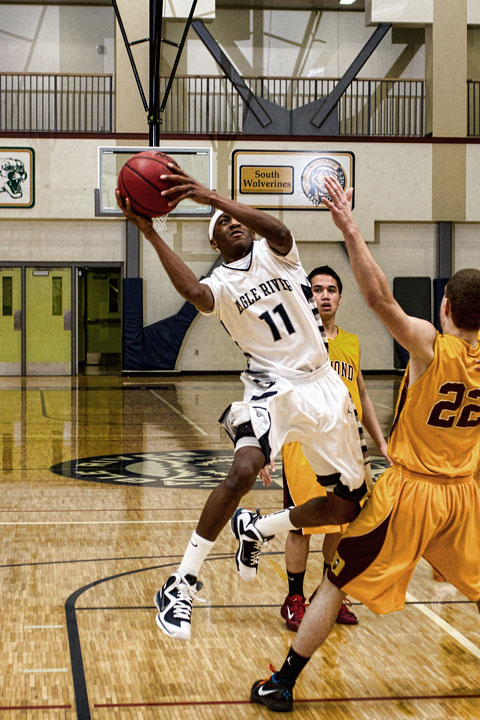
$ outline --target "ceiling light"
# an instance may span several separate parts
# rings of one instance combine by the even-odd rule
[[[342,5],[350,5],[355,3],[357,1],[355,0],[340,0],[339,4]]]

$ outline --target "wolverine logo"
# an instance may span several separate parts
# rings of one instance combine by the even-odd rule
[[[307,165],[303,171],[301,179],[302,190],[307,198],[311,201],[313,205],[318,206],[322,203],[323,198],[331,199],[326,190],[324,182],[327,176],[334,176],[338,181],[344,190],[346,183],[345,172],[342,166],[336,161],[327,157],[318,157]]]
[[[25,170],[24,163],[20,160],[12,158],[2,158],[0,161],[0,193],[5,192],[14,199],[21,198],[23,194],[21,184],[27,179],[27,174]]]

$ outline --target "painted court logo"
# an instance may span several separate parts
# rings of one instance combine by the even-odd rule
[[[133,453],[119,454],[78,459],[53,465],[50,469],[55,474],[78,480],[108,484],[177,489],[212,489],[218,485],[228,473],[233,457],[232,451],[215,451],[200,450],[196,451]],[[265,488],[258,478],[254,489],[277,490],[282,487],[282,474],[281,463],[278,463],[276,472],[272,474],[272,484]],[[387,461],[383,458],[372,458],[371,463],[374,480],[387,466]]]

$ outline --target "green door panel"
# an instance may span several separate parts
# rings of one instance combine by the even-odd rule
[[[36,269],[28,267],[26,271],[26,375],[71,375],[71,268]]]
[[[8,268],[0,268],[0,375],[21,375],[22,330],[21,289],[21,267],[10,267]]]

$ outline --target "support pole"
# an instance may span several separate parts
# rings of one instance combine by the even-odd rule
[[[149,142],[151,146],[158,146],[160,141],[160,119],[159,115],[160,99],[160,66],[161,40],[163,13],[163,0],[150,0],[150,60],[149,73],[150,85],[148,117],[149,129]]]

